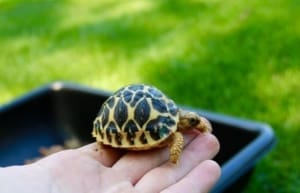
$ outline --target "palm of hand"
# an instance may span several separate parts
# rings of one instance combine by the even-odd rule
[[[39,161],[31,166],[37,168],[41,172],[48,175],[43,177],[44,184],[48,184],[43,192],[75,193],[79,192],[98,193],[115,193],[119,192],[130,193],[177,192],[208,192],[220,175],[220,168],[216,163],[210,160],[219,150],[219,145],[217,140],[212,134],[207,134],[195,136],[195,134],[186,134],[185,137],[186,144],[178,165],[174,165],[168,162],[169,154],[166,148],[143,152],[131,152],[124,154],[122,152],[112,149],[101,149],[96,152],[96,144],[91,144],[75,150],[68,150],[60,152]],[[38,181],[34,183],[42,183]]]

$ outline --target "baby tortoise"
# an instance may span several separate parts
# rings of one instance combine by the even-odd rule
[[[117,91],[104,102],[95,120],[94,121],[92,134],[100,144],[107,145],[116,148],[122,148],[130,150],[146,150],[159,147],[170,146],[170,161],[173,163],[177,163],[183,147],[184,141],[182,131],[197,129],[201,132],[211,132],[212,128],[208,120],[194,112],[186,111],[179,109],[175,103],[155,87],[142,84],[134,84],[122,88]]]

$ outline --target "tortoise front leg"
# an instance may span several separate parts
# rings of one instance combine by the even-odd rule
[[[177,164],[177,162],[181,154],[183,148],[184,140],[182,133],[178,132],[176,132],[170,137],[172,137],[170,145],[170,159],[173,164]]]

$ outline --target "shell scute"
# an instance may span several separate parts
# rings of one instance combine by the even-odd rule
[[[148,120],[150,115],[150,111],[151,111],[150,107],[146,99],[142,99],[137,105],[134,111],[134,117],[136,121],[139,125],[140,127],[144,127],[143,126]]]
[[[107,141],[110,143],[112,143],[112,137],[113,135],[111,134],[115,133],[113,134],[117,133],[117,129],[115,124],[112,122],[110,122],[108,126],[106,128],[106,133]]]
[[[129,89],[133,91],[143,90],[144,89],[144,85],[140,84],[136,85],[132,85],[128,86],[128,90]]]
[[[163,94],[159,91],[156,89],[149,87],[151,88],[148,88],[149,93],[153,96],[159,98],[163,97]]]
[[[177,115],[179,111],[178,107],[173,103],[175,102],[170,102],[167,104],[168,110],[171,114],[172,116],[176,116]]]
[[[119,100],[116,105],[114,111],[114,119],[119,127],[120,129],[126,121],[128,117],[128,112],[127,105],[122,101],[124,100],[120,99]]]
[[[108,103],[109,108],[113,108],[113,107],[115,104],[115,98],[114,97],[110,97],[107,101],[107,105]]]
[[[100,114],[102,127],[103,129],[108,122],[109,114],[109,109],[105,106],[104,105]]]
[[[139,136],[139,141],[140,139],[141,144],[147,144],[147,142],[148,142],[146,137],[145,134],[146,133],[142,133],[140,137]]]
[[[129,120],[124,128],[124,131],[127,135],[127,140],[130,145],[133,145],[134,144],[134,140],[136,136],[136,132],[139,130],[137,126],[133,120]]]
[[[146,127],[146,131],[148,131],[150,135],[153,140],[159,140],[161,137],[159,131],[160,124],[159,126],[158,121],[159,120],[155,119],[150,121],[149,121]]]
[[[155,98],[151,100],[153,108],[159,112],[162,113],[167,113],[168,111],[167,104],[166,106],[165,101],[157,99],[156,100]]]
[[[135,94],[131,103],[130,102],[131,107],[135,107],[137,103],[141,100],[142,96],[137,94]]]

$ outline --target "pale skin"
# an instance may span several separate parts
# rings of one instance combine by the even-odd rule
[[[184,136],[185,145],[183,149],[179,163],[175,165],[169,162],[169,152],[167,148],[162,148],[148,151],[130,152],[125,152],[111,148],[99,149],[96,143],[85,146],[78,149],[61,151],[30,165],[0,168],[0,193],[14,192],[33,193],[80,193],[84,192],[89,193],[152,193],[160,192],[165,193],[180,193],[184,192],[197,193],[206,193],[213,187],[220,175],[220,168],[218,164],[211,160],[219,150],[219,144],[217,139],[210,133],[203,134],[187,133]]]

